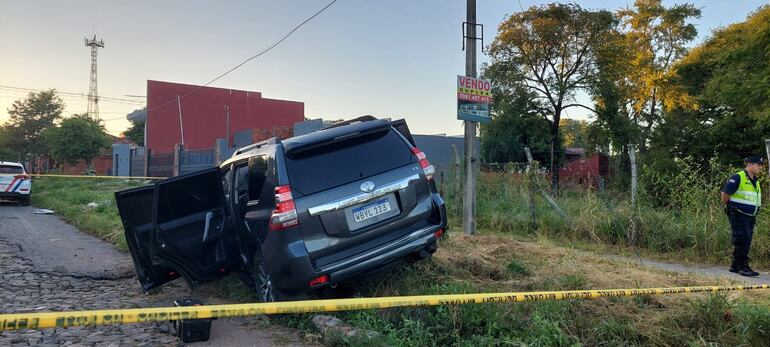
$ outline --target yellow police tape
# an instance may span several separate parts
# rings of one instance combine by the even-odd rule
[[[88,178],[111,179],[147,179],[154,180],[165,179],[169,177],[155,177],[133,176],[110,176],[88,175],[72,175],[50,174],[28,174],[28,176],[37,177],[53,177],[76,178]]]
[[[631,296],[733,291],[761,289],[770,289],[770,284],[741,286],[715,286],[627,289],[555,291],[465,294],[435,295],[339,299],[267,303],[234,304],[174,307],[78,311],[35,313],[0,314],[0,331],[20,329],[36,329],[60,327],[110,325],[170,320],[249,316],[265,314],[303,313],[418,306],[470,304],[575,299],[593,299],[605,297],[626,297]]]

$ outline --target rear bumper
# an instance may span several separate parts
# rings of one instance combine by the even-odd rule
[[[329,274],[329,279],[331,284],[340,283],[368,272],[381,270],[380,268],[419,252],[425,250],[435,251],[436,239],[434,233],[443,227],[440,225],[431,225],[431,226],[420,229],[390,244],[386,247],[379,248],[375,250],[349,258],[342,262],[333,265],[327,268],[321,269],[320,273]]]
[[[29,193],[9,192],[0,192],[0,199],[24,200],[29,199],[30,194]]]
[[[310,289],[316,289],[346,281],[366,274],[376,272],[403,259],[419,253],[433,253],[437,248],[437,238],[435,233],[441,229],[446,230],[447,224],[446,212],[443,199],[435,192],[432,196],[434,208],[437,212],[432,223],[424,226],[388,243],[340,260],[327,265],[316,268],[311,261],[304,244],[299,228],[292,228],[279,232],[271,233],[262,247],[267,263],[268,268],[273,276],[273,285],[286,294],[291,295],[306,292]],[[310,281],[324,275],[329,275],[329,281],[319,286],[309,287]]]

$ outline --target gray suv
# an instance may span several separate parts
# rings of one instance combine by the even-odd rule
[[[447,221],[444,203],[433,181],[434,168],[414,143],[405,122],[362,117],[309,134],[282,140],[272,139],[242,148],[219,167],[159,181],[153,185],[117,192],[116,200],[138,276],[145,291],[182,276],[191,287],[216,278],[233,269],[245,269],[250,273],[261,301],[301,300],[316,290],[384,269],[408,259],[418,259],[430,256],[437,248],[437,240],[446,230]]]

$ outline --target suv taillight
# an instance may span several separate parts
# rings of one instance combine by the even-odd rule
[[[275,187],[275,200],[276,206],[272,213],[270,218],[269,229],[271,231],[277,231],[285,229],[292,226],[298,225],[298,218],[290,187],[289,185]]]
[[[432,180],[435,172],[435,167],[429,163],[425,154],[419,149],[415,147],[416,148],[412,148],[412,151],[417,158],[422,169],[428,181]]]

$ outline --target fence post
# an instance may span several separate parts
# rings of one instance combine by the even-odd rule
[[[525,177],[527,182],[528,190],[528,196],[531,220],[531,227],[533,230],[537,230],[537,220],[535,198],[536,185],[535,176],[538,170],[537,163],[534,163],[531,153],[530,149],[527,147],[525,147],[525,151],[528,162],[525,172]]]
[[[456,200],[456,206],[460,206],[461,202],[462,202],[460,197],[461,195],[461,163],[459,154],[455,145],[451,145],[454,157],[454,186],[453,190],[454,200]]]
[[[635,157],[635,144],[628,144],[628,153],[630,161],[631,169],[631,205],[633,209],[636,205],[637,193],[637,167]]]
[[[765,142],[766,150],[768,159],[768,163],[770,163],[770,139],[766,139]],[[768,168],[770,174],[770,165],[768,165]]]
[[[176,176],[180,175],[182,162],[182,153],[184,150],[184,146],[181,144],[175,144],[174,148],[173,167],[172,176]]]
[[[145,158],[144,165],[144,177],[150,177],[150,173],[149,170],[151,163],[150,164],[151,158],[151,149],[149,148],[145,148],[145,152],[144,157]]]
[[[628,144],[628,152],[630,161],[631,169],[631,207],[630,230],[629,241],[632,246],[636,246],[640,238],[636,225],[636,221],[635,217],[636,213],[637,187],[637,166],[635,158],[635,144]]]
[[[219,139],[216,139],[214,145],[214,166],[219,166],[222,162],[222,156],[221,149],[219,143]]]

